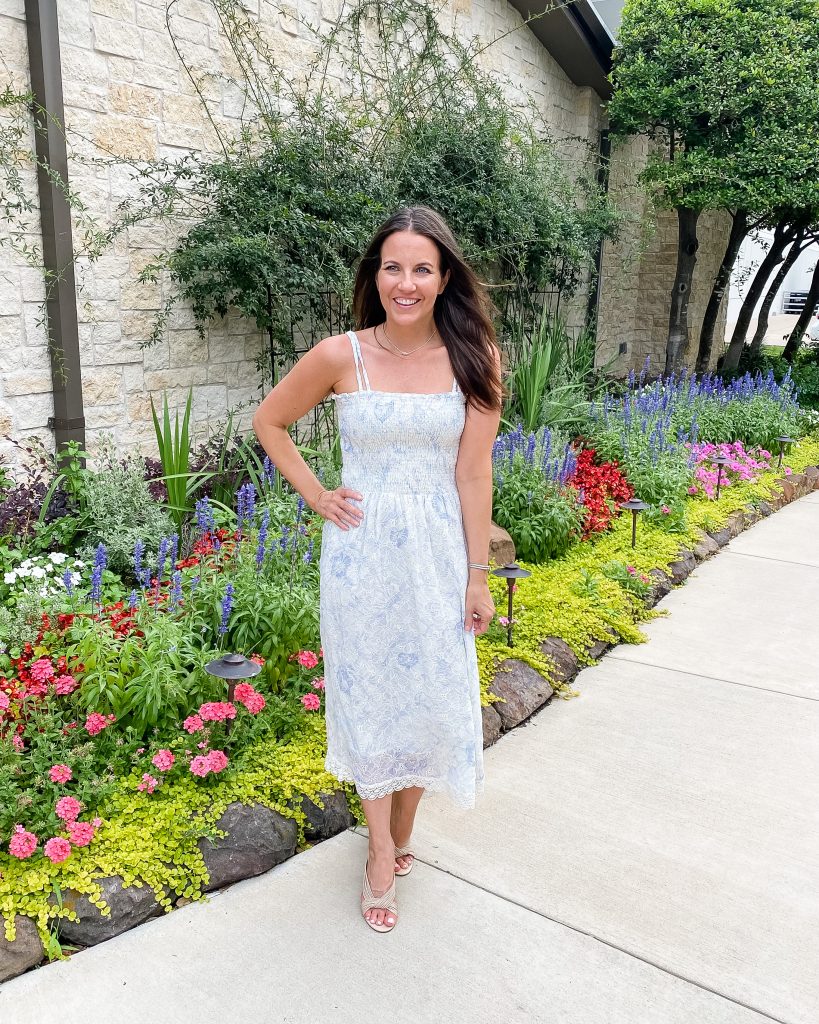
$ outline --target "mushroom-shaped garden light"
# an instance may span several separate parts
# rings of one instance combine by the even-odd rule
[[[639,513],[649,508],[648,504],[635,497],[625,502],[620,505],[621,509],[631,511],[632,515],[632,548],[636,548],[636,538],[637,518]]]
[[[228,652],[221,657],[211,661],[204,666],[207,674],[228,681],[227,700],[232,703],[234,699],[235,689],[237,681],[248,679],[257,676],[261,671],[261,665],[247,659],[242,655]],[[227,733],[231,732],[232,722],[229,718],[225,724]]]
[[[506,579],[507,585],[508,601],[507,620],[507,645],[511,648],[513,645],[512,639],[513,617],[513,593],[514,581],[519,578],[525,578],[531,575],[529,571],[522,568],[514,561],[494,570],[492,574]]]

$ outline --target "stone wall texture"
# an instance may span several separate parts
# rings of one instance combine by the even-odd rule
[[[256,361],[263,343],[255,326],[235,315],[211,326],[202,340],[187,309],[176,307],[160,345],[143,347],[166,296],[167,284],[140,284],[139,273],[172,239],[167,226],[129,228],[95,263],[80,258],[77,270],[78,313],[87,435],[90,449],[103,431],[112,433],[120,447],[155,448],[150,406],[167,394],[172,408],[180,408],[192,386],[194,431],[201,436],[236,410],[238,427],[246,427],[263,388]],[[69,172],[71,185],[100,224],[110,223],[120,202],[133,192],[132,170],[141,159],[180,157],[192,151],[216,154],[219,141],[167,30],[165,0],[60,0],[58,7],[64,100],[70,141]],[[441,21],[464,39],[499,40],[483,52],[484,64],[510,80],[510,102],[535,103],[565,153],[579,160],[589,157],[583,140],[595,147],[604,121],[600,98],[592,90],[575,86],[505,0],[457,0],[441,5]],[[612,190],[621,189],[635,216],[617,246],[606,246],[601,307],[602,352],[616,351],[621,339],[629,346],[614,368],[622,371],[663,349],[663,325],[652,311],[665,309],[673,271],[673,221],[661,217],[655,235],[643,246],[648,209],[632,179],[643,153],[634,145],[613,167]],[[21,438],[36,432],[53,444],[46,422],[52,411],[50,368],[40,308],[43,292],[41,276],[7,248],[0,251],[0,434]],[[223,131],[236,130],[243,108],[228,80],[236,69],[212,5],[202,0],[177,0],[169,14],[176,42],[189,64],[214,76],[206,86],[210,112]],[[313,38],[299,18],[327,27],[338,14],[339,0],[297,0],[287,14],[265,0],[246,0],[245,8],[258,19],[280,64],[299,74],[313,50]],[[29,86],[23,0],[0,0],[0,48],[15,86]],[[134,163],[112,166],[88,161],[99,156],[127,157]],[[704,280],[711,264],[711,236],[698,266]],[[38,241],[39,224],[35,211],[30,223],[31,241]],[[577,321],[586,305],[581,294],[571,308]],[[0,438],[0,453],[14,459],[14,450]],[[31,169],[26,182],[36,200],[36,179]],[[81,233],[75,225],[75,248],[81,252]],[[713,237],[714,254],[719,248],[718,230]]]

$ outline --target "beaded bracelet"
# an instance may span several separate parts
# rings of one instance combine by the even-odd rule
[[[469,562],[467,566],[471,569],[479,569],[489,571],[491,566],[487,564],[482,564]]]

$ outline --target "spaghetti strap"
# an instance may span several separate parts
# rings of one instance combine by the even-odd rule
[[[452,393],[457,394],[461,391],[457,381],[456,376],[453,379]]]
[[[369,380],[361,351],[360,344],[355,331],[351,330],[346,332],[351,342],[353,353],[358,391],[364,390],[371,391]]]

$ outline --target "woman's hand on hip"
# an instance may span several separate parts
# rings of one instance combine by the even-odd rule
[[[345,487],[339,487],[333,490],[323,490],[313,504],[314,510],[326,520],[332,522],[340,528],[346,531],[351,526],[359,526],[365,514],[351,501],[362,501],[363,497],[358,491]]]
[[[470,581],[466,590],[464,630],[468,632],[473,631],[476,635],[485,633],[495,613],[495,605],[488,584],[484,582],[474,582]]]

